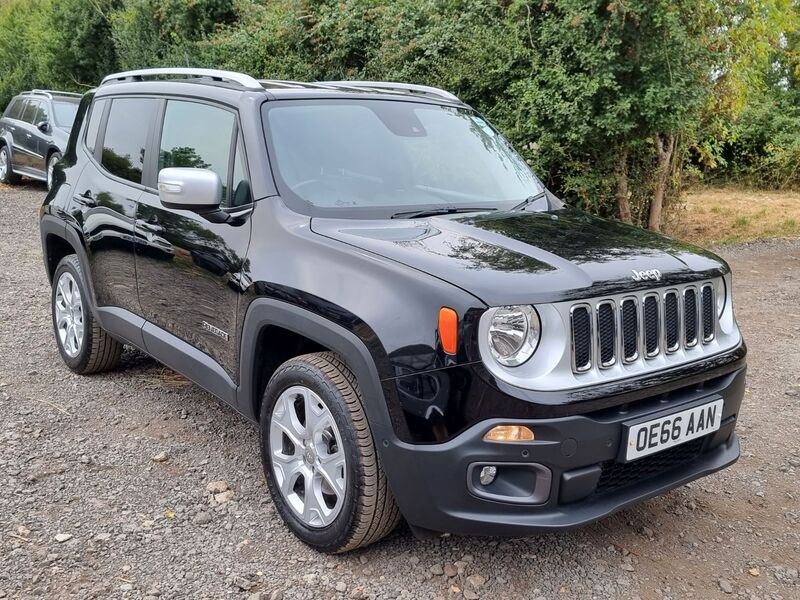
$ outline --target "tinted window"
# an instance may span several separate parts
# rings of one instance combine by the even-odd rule
[[[60,127],[67,129],[71,129],[78,109],[79,103],[70,101],[54,101],[53,104],[54,119],[56,124]]]
[[[236,155],[234,161],[234,167],[231,187],[232,191],[230,206],[241,206],[252,202],[250,186],[245,165],[244,156],[240,142],[236,148]]]
[[[29,100],[24,109],[22,116],[22,121],[32,124],[34,123],[39,104],[41,104],[37,101]]]
[[[141,183],[145,156],[146,139],[153,109],[156,103],[154,99],[130,98],[119,98],[112,101],[110,112],[104,136],[101,164],[112,174],[135,183]]]
[[[34,123],[37,124],[43,122],[49,122],[49,117],[47,105],[45,102],[39,102],[36,111],[34,119]]]
[[[107,103],[107,100],[100,100],[93,103],[90,114],[86,130],[85,139],[86,145],[92,154],[95,152],[97,137],[104,109]]]
[[[210,169],[218,174],[223,184],[223,202],[226,202],[231,146],[234,132],[235,120],[233,113],[223,109],[203,104],[183,101],[169,101],[166,108],[160,146],[159,163],[159,170],[170,167],[184,167]]]
[[[4,115],[5,117],[15,119],[19,119],[21,115],[24,103],[24,100],[20,98],[15,98],[10,104],[6,111]]]

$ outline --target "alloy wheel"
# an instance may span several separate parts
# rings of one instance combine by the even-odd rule
[[[56,283],[56,294],[54,306],[56,326],[61,346],[70,358],[77,356],[82,347],[84,335],[84,325],[82,300],[78,284],[70,272],[63,272]]]
[[[7,151],[3,148],[0,152],[0,181],[5,180],[7,174],[8,166],[8,158]]]
[[[275,480],[282,496],[297,517],[309,528],[322,528],[333,522],[340,512],[344,503],[347,480],[346,460],[340,432],[330,410],[316,393],[304,386],[292,386],[284,391],[277,400],[272,412],[270,426],[270,454]]]
[[[52,187],[54,168],[57,161],[57,157],[51,157],[48,162],[47,169],[47,188],[49,191]]]

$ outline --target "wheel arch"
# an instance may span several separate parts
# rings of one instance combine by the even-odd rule
[[[244,320],[241,349],[241,362],[240,385],[237,396],[239,410],[254,421],[258,421],[261,399],[264,388],[274,370],[284,361],[301,354],[319,351],[332,351],[341,356],[356,377],[376,444],[380,446],[380,440],[394,436],[388,409],[375,361],[365,343],[353,333],[342,326],[307,309],[274,298],[259,298],[250,303]],[[267,349],[267,343],[285,345],[271,351]]]

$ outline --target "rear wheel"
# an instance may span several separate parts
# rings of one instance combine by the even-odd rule
[[[62,358],[67,366],[73,371],[80,374],[88,374],[111,370],[119,364],[124,345],[102,329],[92,315],[86,302],[87,295],[83,281],[81,267],[75,254],[62,258],[54,273],[51,301],[52,314],[55,337]]]
[[[47,187],[48,191],[52,189],[53,181],[54,169],[56,164],[61,160],[62,156],[61,152],[54,152],[48,160],[46,173],[47,179]]]
[[[7,184],[15,184],[19,182],[19,176],[14,173],[12,168],[10,156],[7,146],[2,146],[0,149],[0,182]]]
[[[302,541],[323,552],[343,552],[371,544],[391,532],[401,518],[379,461],[355,377],[337,354],[325,352],[297,357],[286,362],[275,372],[266,389],[260,414],[262,460],[270,492],[279,513],[290,528]]]

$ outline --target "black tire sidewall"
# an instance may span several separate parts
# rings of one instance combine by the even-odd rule
[[[344,400],[337,388],[315,365],[294,363],[284,368],[279,369],[270,381],[265,391],[260,418],[260,438],[263,468],[270,492],[277,510],[285,522],[301,540],[321,551],[335,551],[345,544],[357,519],[359,507],[358,496],[363,480],[363,465],[357,448],[356,433]],[[345,451],[347,480],[344,502],[340,512],[332,523],[322,528],[311,528],[298,519],[284,498],[274,478],[269,443],[271,414],[278,399],[285,390],[296,385],[304,386],[315,392],[329,409],[339,430]]]
[[[54,274],[51,295],[51,316],[54,335],[59,352],[64,362],[72,371],[81,372],[89,361],[92,342],[92,334],[93,318],[86,302],[88,296],[76,255],[71,255],[62,259],[58,265]],[[57,286],[59,279],[64,272],[70,273],[78,285],[81,294],[84,330],[84,334],[80,350],[75,357],[71,357],[67,354],[62,346],[57,327],[55,305],[57,290]]]

